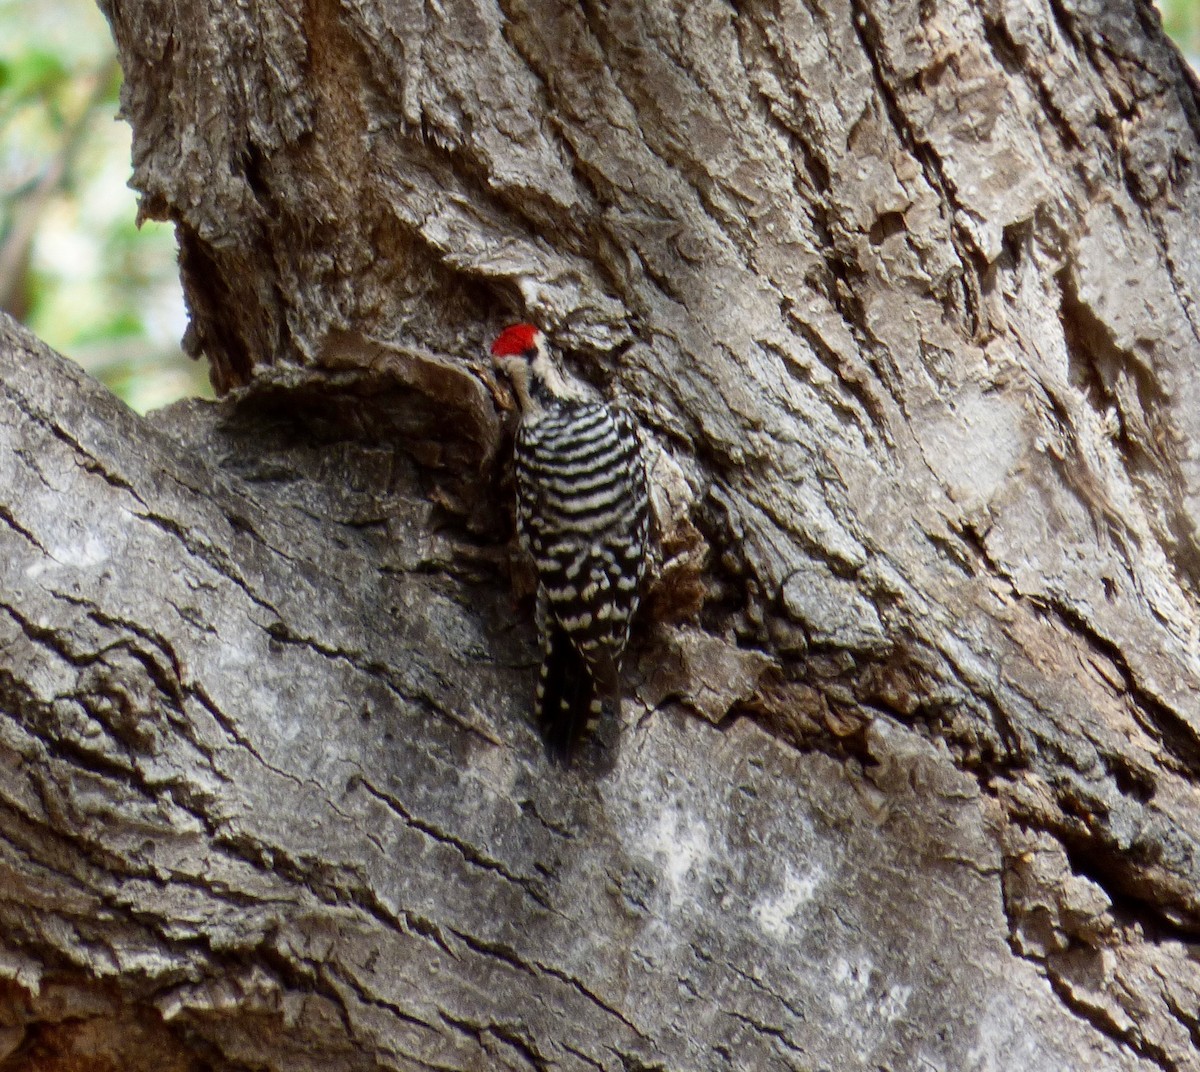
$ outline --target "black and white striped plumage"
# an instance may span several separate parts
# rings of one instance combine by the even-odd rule
[[[491,353],[513,382],[522,413],[515,448],[518,535],[538,574],[538,620],[544,657],[537,692],[537,717],[551,754],[567,760],[589,723],[600,715],[606,702],[619,703],[619,665],[639,598],[647,558],[648,492],[640,440],[628,415],[588,398],[584,389],[566,378],[547,350],[541,332],[531,325],[514,325],[498,336]]]

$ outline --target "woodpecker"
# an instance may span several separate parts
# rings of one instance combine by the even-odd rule
[[[647,559],[648,495],[644,458],[638,435],[629,416],[594,399],[587,387],[567,375],[535,325],[518,323],[505,329],[492,343],[491,356],[513,384],[521,416],[514,446],[518,537],[523,549],[532,557],[538,578],[537,617],[543,656],[536,696],[536,717],[551,757],[567,763],[587,728],[606,708],[620,703],[619,667],[638,602]]]

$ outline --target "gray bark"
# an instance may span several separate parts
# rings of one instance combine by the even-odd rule
[[[0,698],[0,1048],[13,1068],[66,1068],[81,1057],[136,1069],[1200,1069],[1200,614],[1198,113],[1194,83],[1149,8],[1131,1],[558,4],[542,0],[229,4],[102,0],[121,51],[142,213],[176,222],[194,349],[228,397],[139,419],[9,323],[0,328]],[[504,428],[481,349],[497,325],[518,315],[542,322],[575,365],[637,413],[654,453],[663,561],[628,666],[626,707],[568,772],[547,765],[527,720],[536,656],[530,616],[508,578]]]

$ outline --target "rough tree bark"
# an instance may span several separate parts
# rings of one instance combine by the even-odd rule
[[[244,1069],[1200,1069],[1200,677],[1198,673],[1200,198],[1196,88],[1149,7],[1130,0],[781,0],[620,3],[102,0],[120,48],[143,214],[176,222],[195,350],[226,397],[140,419],[9,323],[0,330],[0,1047],[8,1068]],[[527,720],[536,657],[528,608],[514,603],[507,569],[503,422],[481,349],[510,316],[536,318],[587,374],[635,411],[655,452],[664,563],[627,670],[630,700],[570,772],[548,767]]]

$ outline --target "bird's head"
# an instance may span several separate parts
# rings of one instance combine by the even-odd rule
[[[523,413],[531,413],[539,410],[551,400],[576,400],[584,396],[579,388],[566,377],[548,346],[542,331],[533,324],[519,323],[505,328],[492,344],[490,353],[498,368],[507,375],[513,386]]]

